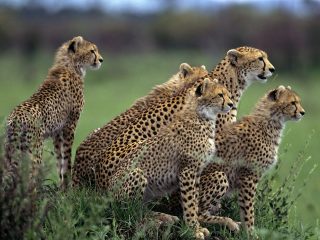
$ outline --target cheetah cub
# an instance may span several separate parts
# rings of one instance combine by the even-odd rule
[[[58,162],[57,166],[60,179],[61,186],[66,187],[71,168],[71,150],[73,142],[75,129],[84,104],[84,77],[87,69],[99,69],[103,60],[95,44],[85,40],[80,35],[64,43],[57,51],[54,63],[46,78],[38,90],[30,98],[19,105],[12,111],[7,120],[5,151],[5,157],[8,170],[13,173],[16,170],[21,154],[29,154],[32,161],[32,170],[31,177],[35,175],[42,160],[43,144],[45,138],[52,137],[53,139],[54,147]],[[17,149],[19,154],[17,155]]]
[[[230,98],[230,94],[223,85],[218,84],[217,80],[207,78],[190,91],[190,96],[186,102],[187,108],[176,117],[171,124],[156,136],[143,142],[130,153],[127,156],[128,161],[122,161],[123,164],[115,174],[109,178],[109,186],[112,188],[117,185],[120,190],[115,193],[117,197],[131,196],[137,194],[143,195],[143,199],[147,201],[163,196],[179,189],[181,194],[184,221],[191,227],[195,228],[195,234],[197,239],[204,239],[204,236],[209,234],[208,229],[200,227],[197,216],[198,210],[198,184],[200,180],[200,174],[203,168],[212,160],[215,153],[214,137],[215,119],[218,112],[227,112],[233,107],[233,103]],[[105,167],[108,166],[102,163],[99,168],[99,172],[97,176],[97,181],[99,185],[105,183]]]
[[[258,182],[264,173],[275,165],[277,160],[277,153],[285,123],[290,120],[300,120],[305,113],[301,105],[301,101],[298,95],[288,87],[281,86],[267,93],[257,104],[252,114],[242,118],[242,119],[223,128],[221,132],[216,133],[216,155],[223,160],[223,164],[211,163],[205,168],[201,175],[199,206],[199,222],[226,224],[232,230],[238,230],[238,224],[229,218],[210,215],[214,212],[214,204],[219,203],[220,198],[228,191],[237,190],[241,216],[241,220],[248,233],[252,232],[254,224],[254,200],[256,192],[256,187]]]

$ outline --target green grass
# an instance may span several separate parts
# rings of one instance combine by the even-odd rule
[[[318,79],[320,72],[314,71],[298,74],[285,73],[278,69],[277,75],[265,84],[254,84],[244,95],[239,107],[240,116],[248,113],[258,99],[268,90],[279,85],[289,85],[300,94],[306,115],[302,121],[288,123],[283,136],[283,140],[279,151],[280,165],[278,169],[271,172],[276,174],[270,183],[274,193],[284,181],[291,189],[283,190],[283,194],[292,196],[293,203],[290,207],[289,224],[282,224],[275,221],[275,215],[264,211],[272,211],[265,205],[272,201],[272,193],[267,194],[264,201],[258,201],[257,215],[257,224],[262,239],[306,239],[310,232],[320,231],[318,221],[320,214],[320,206],[318,202],[320,198],[320,188],[318,168],[310,175],[309,173],[317,163],[320,128],[319,124],[320,104],[318,97],[320,90],[320,83]],[[111,56],[103,53],[105,61],[101,69],[94,72],[88,71],[85,81],[85,107],[77,127],[73,152],[85,137],[94,129],[100,127],[130,106],[134,100],[146,94],[155,84],[159,84],[165,81],[178,70],[180,63],[187,62],[192,65],[200,65],[205,64],[210,70],[219,60],[200,52],[158,52],[151,54],[135,54]],[[186,239],[190,234],[184,226],[172,226],[162,229],[155,227],[152,222],[148,220],[148,210],[143,208],[143,215],[137,205],[127,204],[127,208],[120,205],[112,205],[113,201],[105,196],[86,191],[72,191],[65,193],[56,193],[55,184],[57,180],[54,157],[46,157],[46,165],[49,170],[46,177],[52,180],[46,184],[45,193],[42,197],[52,205],[42,225],[42,232],[46,239],[110,239],[124,239],[131,234],[136,240],[141,235],[147,234],[150,239],[173,239],[177,238]],[[53,54],[41,53],[31,61],[27,61],[15,53],[0,56],[0,77],[1,81],[0,96],[0,119],[4,119],[14,107],[33,93],[40,84],[52,62]],[[242,239],[244,233],[237,235],[232,235],[222,228],[215,227],[221,235],[226,236],[230,239]],[[238,220],[236,204],[230,203],[230,208],[235,210],[226,212]],[[300,173],[299,168],[290,171],[290,167],[296,163],[300,166],[304,162]],[[292,176],[299,171],[296,180],[287,180],[286,176]],[[49,140],[46,148],[50,153],[52,146]],[[31,233],[28,239],[38,239]],[[121,212],[124,207],[127,211]],[[135,233],[134,229],[140,230]]]

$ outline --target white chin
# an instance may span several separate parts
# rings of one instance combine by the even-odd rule
[[[101,67],[101,63],[96,63],[98,64],[91,65],[91,69],[96,70],[100,68]]]
[[[293,120],[296,121],[300,121],[302,117],[301,115],[299,116],[297,116],[293,117]]]

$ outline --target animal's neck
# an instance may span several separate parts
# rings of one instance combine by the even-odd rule
[[[79,65],[75,65],[74,68],[75,72],[79,75],[81,79],[85,79],[84,78],[86,74],[86,70],[83,66]]]
[[[63,50],[59,50],[58,52],[55,60],[52,69],[61,68],[65,68],[72,72],[83,80],[86,73],[85,69],[80,65],[75,65],[69,57],[64,54]]]
[[[216,120],[216,113],[211,109],[207,108],[203,106],[198,106],[194,109],[197,111],[195,111],[197,115],[197,117],[198,117],[203,120],[206,121],[210,121],[215,122]]]
[[[232,99],[236,105],[237,105],[240,100],[241,96],[244,91],[248,86],[249,85],[245,79],[245,72],[235,66],[231,64],[231,63],[226,56],[213,70],[212,70],[210,74],[212,78],[217,78],[219,82],[220,83],[224,85],[228,90],[231,93]]]
[[[279,142],[283,130],[285,126],[285,122],[280,118],[276,117],[275,118],[271,117],[269,113],[264,112],[260,112],[256,111],[252,115],[255,120],[257,126],[262,129],[266,133],[264,137],[268,137],[277,142]]]

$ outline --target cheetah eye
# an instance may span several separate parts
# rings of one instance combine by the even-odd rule
[[[94,53],[94,50],[89,51],[92,53]]]
[[[223,94],[221,93],[218,94],[219,97],[223,97]]]
[[[294,101],[292,101],[291,104],[294,105],[297,103]]]
[[[263,61],[263,57],[259,57],[258,60]]]

